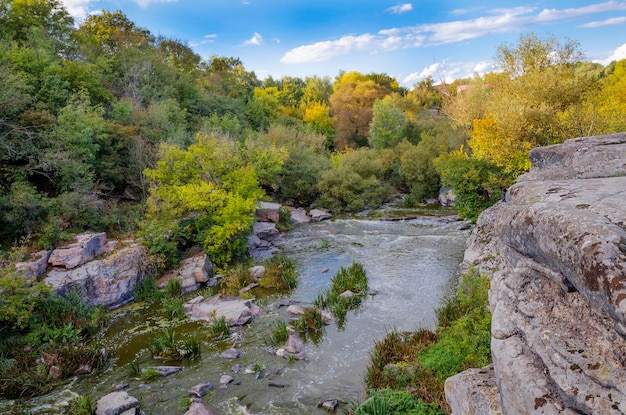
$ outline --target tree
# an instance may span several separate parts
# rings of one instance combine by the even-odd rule
[[[253,166],[245,160],[235,143],[206,136],[197,136],[197,142],[185,150],[163,143],[156,168],[146,170],[145,174],[151,182],[151,189],[147,204],[146,221],[143,231],[152,248],[171,253],[181,245],[191,242],[201,243],[216,265],[222,267],[243,256],[247,247],[247,239],[254,221],[255,204],[263,195]],[[192,241],[176,239],[175,235],[184,235],[183,226],[192,229]]]
[[[332,116],[335,129],[335,146],[339,151],[349,147],[359,147],[367,144],[369,136],[369,125],[372,119],[372,110],[374,102],[378,99],[384,97],[387,93],[385,89],[368,77],[357,72],[346,72],[340,76],[334,85],[332,94],[330,98]]]
[[[584,56],[580,49],[579,43],[573,40],[568,40],[564,43],[552,35],[544,39],[539,39],[535,33],[522,34],[515,45],[509,45],[503,44],[499,46],[496,52],[496,61],[503,71],[507,73],[513,78],[521,76],[534,71],[541,71],[549,67],[572,64],[582,60]]]
[[[402,111],[396,107],[393,100],[389,95],[374,102],[372,120],[370,124],[370,134],[369,141],[370,147],[377,149],[390,148],[396,147],[401,140],[406,120]]]

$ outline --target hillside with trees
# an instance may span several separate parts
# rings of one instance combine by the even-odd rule
[[[524,34],[516,45],[503,45],[494,52],[501,71],[439,84],[429,77],[407,90],[386,73],[341,72],[334,78],[315,76],[258,79],[237,57],[213,56],[205,60],[181,40],[159,37],[132,22],[120,11],[91,15],[78,27],[58,0],[0,0],[0,242],[8,264],[11,247],[22,246],[48,250],[84,230],[105,231],[114,236],[134,236],[145,244],[161,271],[176,265],[189,246],[200,246],[220,268],[226,268],[244,257],[257,202],[270,199],[294,206],[318,206],[337,212],[359,212],[401,196],[408,207],[437,196],[442,185],[454,188],[459,215],[474,221],[482,210],[501,198],[501,192],[530,167],[528,151],[535,147],[559,143],[569,138],[626,130],[626,59],[606,66],[586,61],[577,42]],[[12,285],[18,276],[8,265],[0,270],[0,331],[25,327],[35,306],[27,288]],[[88,325],[97,326],[100,320],[84,311]],[[41,286],[34,285],[32,293],[47,295]],[[27,302],[14,301],[16,293]]]

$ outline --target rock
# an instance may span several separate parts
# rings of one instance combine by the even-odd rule
[[[320,313],[322,317],[323,322],[325,325],[329,325],[334,323],[335,321],[333,314],[330,311],[326,310],[321,310]]]
[[[59,366],[53,365],[54,366],[50,366],[48,376],[49,378],[57,380],[61,378],[63,376],[63,372],[61,368]]]
[[[440,190],[438,198],[440,204],[444,207],[450,207],[454,206],[455,202],[455,196],[453,192],[451,187],[442,187]]]
[[[176,366],[154,366],[153,369],[157,371],[159,375],[165,377],[173,374],[178,372],[182,370],[182,367]]]
[[[624,364],[626,352],[626,257],[621,248],[626,238],[626,133],[569,140],[559,145],[531,150],[532,169],[508,189],[506,202],[500,202],[482,213],[467,243],[463,267],[472,266],[491,278],[489,304],[492,312],[491,341],[494,380],[502,407],[502,413],[553,414],[591,413],[595,414],[626,413],[626,368]],[[464,415],[462,402],[472,402],[485,380],[466,371],[463,375],[466,386],[453,382],[446,390],[447,400]]]
[[[222,375],[220,378],[220,385],[226,385],[234,381],[234,379],[232,376],[228,375]]]
[[[296,316],[303,315],[305,312],[304,307],[303,307],[299,305],[289,305],[287,308],[286,312],[292,315],[298,315]]]
[[[245,287],[242,288],[238,291],[240,295],[245,293],[259,286],[260,284],[255,282],[250,284]]]
[[[313,209],[309,211],[309,215],[311,218],[311,220],[318,222],[332,218],[332,215],[328,212],[324,210],[318,209]]]
[[[92,366],[88,364],[83,364],[85,365],[81,365],[78,369],[74,371],[74,375],[86,375],[91,374],[93,370]]]
[[[101,305],[110,309],[118,307],[132,300],[132,292],[140,277],[140,260],[146,249],[140,245],[133,245],[119,250],[103,259],[91,261],[77,268],[66,270],[54,269],[49,271],[44,281],[54,289],[57,294],[64,295],[75,289],[87,305]]]
[[[261,277],[262,278],[265,273],[266,269],[265,266],[259,265],[252,267],[248,269],[248,274],[256,280],[258,281]]]
[[[231,369],[233,373],[241,373],[245,371],[245,368],[240,364],[235,364]]]
[[[341,298],[350,298],[355,296],[356,294],[353,292],[349,290],[347,290],[343,292],[338,296]]]
[[[276,228],[276,226],[274,223],[262,222],[256,222],[253,226],[253,234],[257,236],[260,240],[267,240],[279,234],[279,232]]]
[[[201,254],[193,256],[182,261],[180,267],[174,270],[169,271],[156,283],[160,288],[164,288],[170,279],[177,278],[181,281],[184,293],[196,290],[200,288],[201,284],[206,284],[212,279],[214,267],[207,254]]]
[[[306,213],[306,211],[302,208],[299,208],[295,209],[291,209],[291,211],[290,220],[291,224],[296,225],[307,223],[309,223],[311,219]]]
[[[266,202],[260,202],[258,207],[256,209],[256,217],[259,222],[268,222],[279,223],[279,211],[282,205],[278,203]]]
[[[372,290],[368,290],[367,294],[371,296],[375,296],[379,294],[379,291],[374,289],[370,289]]]
[[[193,401],[190,406],[188,410],[184,415],[215,415],[215,412],[200,402]]]
[[[220,354],[220,357],[228,359],[235,359],[241,357],[241,352],[234,348],[229,348]]]
[[[28,261],[21,262],[17,262],[15,265],[16,269],[25,273],[26,277],[31,278],[35,278],[44,273],[47,268],[49,258],[53,250],[43,250],[32,254],[31,253]]]
[[[243,300],[238,298],[228,297],[223,297],[219,294],[212,297],[198,301],[197,297],[191,301],[184,304],[187,316],[188,314],[193,321],[201,320],[211,322],[217,319],[224,317],[228,324],[232,326],[245,324],[252,318],[260,314],[261,310],[249,300]]]
[[[446,379],[444,387],[447,401],[450,406],[452,414],[472,414],[499,415],[503,414],[500,402],[500,398],[496,384],[494,370],[492,365],[481,369],[471,369]]]
[[[121,391],[119,392],[113,392],[104,396],[98,400],[95,413],[97,415],[119,415],[130,409],[137,408],[139,401],[125,392]]]
[[[426,205],[436,205],[440,204],[439,199],[434,199],[428,198],[430,199],[425,199],[424,201]]]
[[[322,273],[327,273],[329,270],[329,268],[323,268],[319,271]]]
[[[334,412],[339,405],[339,401],[340,400],[332,398],[334,399],[328,399],[323,401],[318,404],[318,408],[319,407],[329,412]]]
[[[291,331],[288,336],[284,349],[283,347],[284,352],[283,356],[287,357],[291,355],[295,357],[296,360],[305,360],[304,349],[304,344],[295,331]]]
[[[274,381],[270,380],[269,382],[268,380],[268,386],[272,387],[285,388],[287,385],[283,382]]]
[[[129,383],[124,383],[113,386],[111,389],[111,392],[123,391],[129,387]]]
[[[75,243],[59,248],[53,250],[48,259],[48,263],[54,266],[63,267],[67,269],[71,269],[83,264],[97,256],[101,255],[106,252],[106,235],[103,231],[102,233],[83,233],[75,236]]]

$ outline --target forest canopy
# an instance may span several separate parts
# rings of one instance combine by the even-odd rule
[[[0,0],[0,240],[6,249],[26,237],[37,247],[50,248],[73,233],[88,229],[143,236],[152,250],[174,261],[186,246],[197,243],[224,265],[239,258],[252,222],[255,203],[270,199],[296,206],[321,206],[337,212],[370,209],[400,195],[409,206],[437,196],[441,186],[452,186],[461,216],[474,220],[480,211],[500,198],[501,190],[529,168],[528,151],[533,147],[558,143],[568,138],[626,130],[626,60],[604,65],[586,62],[576,41],[524,34],[515,45],[502,44],[494,53],[501,70],[445,84],[428,78],[407,89],[385,73],[340,72],[336,77],[290,77],[258,79],[238,57],[214,56],[204,59],[182,41],[155,35],[131,21],[120,11],[102,11],[77,25],[58,0]]]

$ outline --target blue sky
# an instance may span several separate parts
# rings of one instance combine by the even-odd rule
[[[156,35],[177,39],[190,45],[196,53],[207,60],[211,55],[239,57],[247,69],[255,72],[259,80],[269,76],[279,78],[284,75],[304,77],[315,75],[335,77],[341,70],[357,70],[363,73],[382,72],[395,77],[403,86],[409,87],[430,74],[435,81],[455,79],[492,70],[497,47],[502,44],[515,44],[522,34],[533,32],[542,38],[552,34],[562,40],[572,39],[578,41],[587,59],[605,64],[614,59],[626,59],[626,1],[539,0],[535,1],[494,1],[467,1],[419,0],[412,1],[364,0],[125,0],[61,0],[66,8],[79,22],[88,15],[103,9],[112,11],[121,10],[132,21]]]

